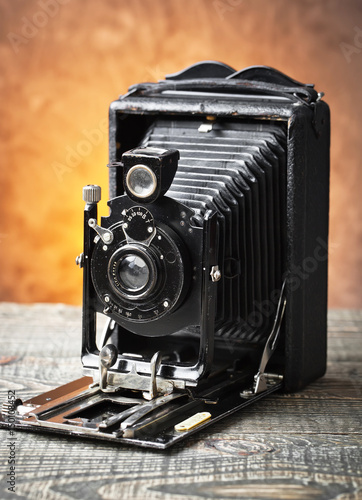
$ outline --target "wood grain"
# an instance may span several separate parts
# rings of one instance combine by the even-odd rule
[[[361,0],[191,0],[187,2],[179,0],[0,0],[0,93],[1,97],[0,154],[3,164],[0,170],[0,209],[2,216],[0,234],[1,274],[0,300],[81,303],[82,275],[75,267],[74,260],[81,248],[83,218],[82,187],[90,182],[100,184],[103,190],[102,215],[108,214],[106,205],[108,178],[107,133],[100,124],[107,119],[109,104],[134,83],[162,80],[166,74],[179,71],[198,61],[214,59],[222,61],[238,70],[252,65],[267,64],[302,82],[315,83],[318,91],[323,91],[331,110],[331,190],[329,272],[329,300],[332,307],[362,307],[361,201],[360,196],[362,181],[361,155],[362,103],[361,95],[362,65],[361,37],[362,21]],[[81,150],[88,133],[96,130],[100,139],[84,143],[91,148],[70,159],[67,152]],[[49,8],[54,10],[52,15],[44,14]],[[59,174],[60,164],[66,170]],[[12,35],[18,43],[11,43]]]
[[[107,499],[203,500],[212,499],[323,499],[356,500],[362,498],[362,367],[362,313],[355,311],[331,311],[329,315],[329,362],[326,376],[312,384],[305,391],[295,394],[276,394],[218,423],[169,450],[158,451],[59,437],[21,432],[16,432],[16,495],[6,490],[8,431],[1,431],[0,464],[0,497],[4,499],[25,498],[37,500],[84,499],[96,500]],[[2,348],[0,362],[0,399],[5,400],[8,390],[15,390],[18,397],[27,398],[80,376],[80,308],[59,305],[20,306],[13,304],[0,304],[0,336]]]

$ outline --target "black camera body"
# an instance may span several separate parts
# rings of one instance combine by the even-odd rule
[[[109,152],[110,214],[98,221],[97,207],[101,188],[90,184],[84,188],[84,250],[77,260],[84,272],[82,346],[82,361],[87,377],[61,388],[45,409],[33,399],[25,403],[37,407],[32,420],[21,419],[18,426],[46,426],[68,434],[81,433],[89,437],[163,448],[276,390],[296,391],[325,373],[326,364],[327,262],[329,187],[329,109],[312,85],[302,84],[271,68],[256,66],[237,72],[222,63],[201,62],[160,82],[135,85],[110,106]],[[107,318],[101,336],[97,331],[97,316]]]

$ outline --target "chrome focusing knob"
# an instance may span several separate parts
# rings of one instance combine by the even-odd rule
[[[88,185],[83,188],[83,200],[87,203],[94,204],[98,203],[101,199],[101,187],[97,185]]]

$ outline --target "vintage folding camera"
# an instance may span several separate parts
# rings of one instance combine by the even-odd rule
[[[296,391],[325,373],[326,362],[327,256],[329,180],[329,108],[312,84],[302,84],[269,67],[257,66],[238,71],[220,63],[205,61],[192,66],[157,83],[138,84],[110,105],[109,216],[97,218],[97,204],[102,196],[100,186],[89,185],[84,188],[84,250],[77,260],[84,273],[82,344],[83,378],[24,402],[3,405],[2,424],[22,429],[41,430],[151,447],[164,448],[277,390]],[[104,329],[96,333],[103,316]]]

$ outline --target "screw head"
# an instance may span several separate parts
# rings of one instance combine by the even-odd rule
[[[218,266],[212,266],[210,273],[211,278],[213,282],[216,282],[220,280],[221,278],[221,271],[220,271]]]
[[[112,344],[108,344],[102,348],[99,354],[99,358],[101,363],[105,368],[109,368],[114,365],[115,361],[117,360],[118,352],[117,348]]]
[[[82,253],[76,257],[75,261],[77,266],[79,266],[81,268],[83,267],[84,259],[84,254]]]
[[[215,271],[214,276],[215,281],[216,281],[220,280],[221,276],[221,272],[218,270],[219,271]]]

